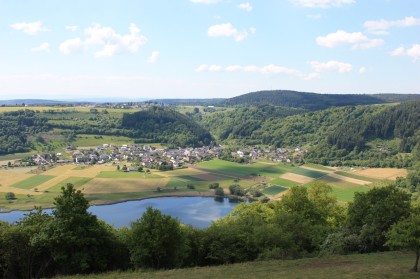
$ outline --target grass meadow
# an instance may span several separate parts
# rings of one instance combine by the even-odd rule
[[[391,278],[419,278],[419,274],[410,271],[415,259],[414,253],[406,252],[381,252],[383,253],[356,254],[341,256],[335,256],[308,258],[293,260],[283,260],[257,261],[227,265],[208,267],[200,267],[180,269],[155,271],[149,270],[140,270],[81,276],[59,277],[69,279],[93,278],[98,279],[114,279],[118,278],[125,279],[133,278],[156,279],[166,278],[177,279],[185,279],[189,278],[200,279],[208,279],[218,277],[227,279],[234,278],[248,279],[267,278],[281,278],[294,279],[309,278],[313,279],[336,278],[370,278],[374,279]]]

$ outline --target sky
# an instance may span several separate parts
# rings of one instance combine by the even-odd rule
[[[420,0],[146,0],[0,0],[0,99],[53,99],[122,98],[126,99],[189,98],[227,98],[255,91],[280,89],[322,93],[420,93]]]

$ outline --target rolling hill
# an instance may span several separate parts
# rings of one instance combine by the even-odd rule
[[[420,99],[420,94],[355,94],[323,94],[302,92],[286,90],[273,90],[271,91],[263,91],[253,92],[245,94],[225,100],[222,104],[229,106],[246,105],[260,105],[269,104],[279,106],[293,107],[306,109],[309,110],[320,110],[335,106],[346,106],[365,105],[390,103]]]

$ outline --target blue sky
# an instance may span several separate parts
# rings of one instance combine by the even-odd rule
[[[102,97],[147,98],[204,98],[231,97],[258,90],[284,89],[323,93],[420,93],[420,0],[197,0],[71,0],[12,0],[0,0],[0,99],[32,98],[59,99],[98,98]]]

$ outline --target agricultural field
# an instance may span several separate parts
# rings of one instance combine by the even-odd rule
[[[349,172],[341,170],[336,170],[315,165],[294,166],[289,164],[260,160],[247,164],[241,164],[215,159],[184,168],[171,171],[129,172],[118,171],[116,165],[108,164],[91,166],[68,164],[45,169],[31,168],[0,168],[0,207],[7,210],[20,209],[30,209],[34,206],[51,207],[55,196],[59,194],[62,187],[69,183],[74,184],[76,188],[82,191],[93,204],[111,203],[120,201],[158,196],[186,195],[191,196],[213,195],[214,191],[209,189],[209,184],[217,183],[228,193],[229,186],[234,184],[239,185],[244,189],[250,189],[259,190],[272,199],[280,198],[289,188],[299,185],[308,185],[315,181],[325,182],[333,187],[333,192],[340,201],[346,202],[352,200],[356,192],[368,191],[373,183],[381,181],[380,177],[391,179],[405,174],[406,170],[394,169],[368,169]],[[14,200],[5,200],[4,195],[8,192],[13,192],[18,197]]]

